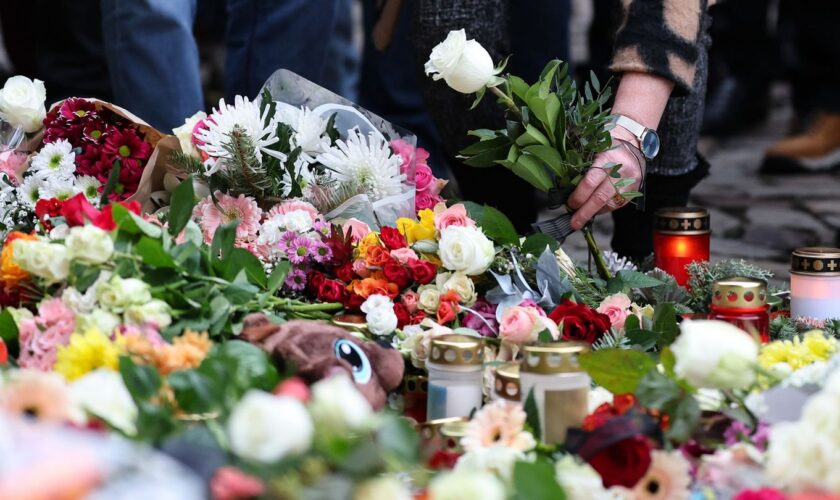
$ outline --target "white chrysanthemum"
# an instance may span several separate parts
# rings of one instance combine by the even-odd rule
[[[72,176],[65,177],[63,176],[50,176],[43,180],[40,191],[40,195],[42,199],[46,199],[55,198],[59,200],[66,200],[74,196],[79,192],[76,187]]]
[[[252,142],[256,148],[264,153],[275,156],[284,161],[285,155],[267,149],[278,141],[276,134],[276,122],[267,118],[268,109],[261,113],[259,103],[237,95],[233,105],[229,105],[221,98],[219,105],[205,122],[207,129],[200,129],[197,133],[197,138],[205,143],[197,146],[211,157],[205,164],[208,168],[207,175],[211,175],[220,169],[223,165],[215,159],[227,159],[230,155],[223,145],[229,142],[229,135],[235,128],[239,128]]]
[[[83,193],[88,200],[92,202],[98,201],[100,197],[99,188],[103,185],[94,176],[81,176],[76,179],[76,187],[79,192]]]
[[[27,176],[24,180],[18,190],[20,194],[20,198],[23,202],[25,204],[30,207],[34,207],[38,200],[42,199],[42,190],[44,181],[34,176]]]
[[[278,120],[290,126],[296,132],[292,137],[292,147],[301,147],[303,155],[310,157],[308,163],[312,162],[312,157],[328,150],[330,146],[330,140],[326,135],[327,121],[307,107],[297,108],[279,105],[277,111]]]
[[[357,130],[351,130],[347,141],[338,140],[334,146],[324,153],[318,156],[317,161],[322,164],[332,172],[332,177],[342,183],[365,193],[375,201],[385,197],[399,194],[405,175],[400,173],[400,167],[402,160],[399,155],[393,154],[387,142],[372,132],[366,138]]]
[[[72,150],[72,145],[66,140],[63,139],[55,142],[46,144],[33,158],[31,164],[30,171],[40,178],[56,175],[64,177],[71,176],[75,171],[75,154]]]

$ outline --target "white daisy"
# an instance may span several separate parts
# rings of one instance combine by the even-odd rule
[[[98,201],[100,198],[99,188],[103,185],[95,177],[89,176],[81,176],[76,179],[76,187],[79,192],[84,193],[85,197],[91,202]]]
[[[199,130],[196,135],[203,143],[197,146],[211,157],[204,164],[211,170],[206,172],[208,176],[222,167],[216,165],[216,159],[229,159],[230,155],[224,146],[229,140],[229,134],[236,128],[242,131],[252,142],[256,148],[264,153],[274,156],[279,156],[276,152],[267,149],[279,140],[276,135],[276,121],[267,119],[267,110],[261,114],[259,103],[250,101],[247,97],[236,96],[233,106],[226,104],[224,98],[220,100],[219,107],[206,119],[207,128]],[[285,160],[285,156],[281,155],[281,160]]]
[[[18,188],[19,196],[20,200],[26,205],[33,208],[39,200],[43,198],[41,193],[44,181],[34,176],[27,176]]]
[[[39,177],[46,177],[54,175],[69,176],[75,172],[75,154],[72,150],[72,145],[66,140],[63,139],[55,142],[46,144],[33,158],[30,167],[30,171]]]
[[[311,163],[314,157],[330,148],[330,139],[326,135],[327,121],[307,107],[296,108],[278,102],[277,115],[278,120],[290,126],[295,132],[292,138],[292,147],[301,147],[303,155]]]
[[[337,141],[335,146],[317,157],[317,161],[330,170],[333,178],[342,183],[365,193],[375,201],[388,196],[399,194],[405,175],[400,173],[400,166],[402,161],[399,155],[393,154],[387,142],[372,132],[366,138],[357,130],[351,130],[346,142],[341,140]]]
[[[75,185],[73,177],[51,176],[43,180],[40,191],[40,195],[42,199],[46,199],[55,198],[59,200],[66,200],[76,195],[79,191]]]

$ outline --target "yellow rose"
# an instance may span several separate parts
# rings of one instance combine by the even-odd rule
[[[425,209],[418,212],[419,220],[420,220],[420,224],[429,228],[433,229],[435,228],[434,219],[434,212],[430,209]]]
[[[411,242],[422,240],[429,240],[434,241],[436,232],[434,227],[429,227],[422,223],[416,225],[412,230],[412,235],[413,241]]]
[[[404,218],[399,218],[396,222],[397,229],[402,235],[406,237],[409,244],[413,243],[416,240],[412,239],[414,227],[417,225],[417,222],[411,219],[402,217]]]

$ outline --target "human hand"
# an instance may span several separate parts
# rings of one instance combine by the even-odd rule
[[[568,206],[575,211],[571,220],[572,229],[579,230],[597,214],[607,213],[622,207],[628,201],[619,194],[637,190],[644,178],[644,158],[634,145],[637,139],[619,127],[610,132],[613,137],[613,148],[600,154],[596,157],[592,167],[586,174],[568,200]],[[620,164],[619,178],[610,177],[610,164]],[[621,181],[628,178],[631,182]]]

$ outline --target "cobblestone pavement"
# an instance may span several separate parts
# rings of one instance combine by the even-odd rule
[[[788,262],[790,251],[798,247],[820,245],[835,246],[840,224],[840,175],[760,176],[758,171],[764,150],[787,131],[791,115],[785,90],[781,87],[774,92],[775,107],[766,124],[741,135],[724,140],[702,139],[700,148],[712,165],[711,174],[692,192],[692,205],[709,208],[713,233],[711,242],[712,260],[731,257],[743,258],[774,271],[780,281],[788,280]],[[563,247],[577,260],[586,261],[586,244],[580,235],[572,235]],[[613,230],[610,216],[600,216],[596,222],[596,233],[602,248],[608,248],[609,236]]]

